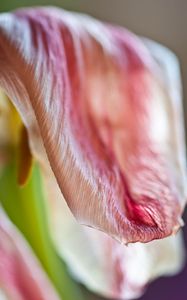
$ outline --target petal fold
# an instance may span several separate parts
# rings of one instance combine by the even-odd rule
[[[89,289],[108,298],[117,299],[134,299],[140,297],[145,291],[148,283],[160,276],[173,275],[180,271],[184,264],[184,259],[185,255],[181,232],[178,232],[176,236],[169,237],[161,240],[153,241],[149,243],[143,243],[129,244],[128,246],[122,245],[107,235],[96,230],[77,224],[68,208],[54,179],[49,170],[44,172],[44,186],[48,187],[49,192],[45,193],[48,200],[49,222],[54,243],[59,254],[67,264],[74,278],[83,284]]]

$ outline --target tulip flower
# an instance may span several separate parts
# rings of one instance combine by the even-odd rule
[[[160,275],[176,273],[183,265],[183,248],[180,233],[175,236],[182,224],[181,216],[183,212],[186,200],[185,180],[186,180],[184,131],[182,112],[180,78],[177,60],[170,51],[151,41],[137,37],[123,28],[103,23],[89,17],[53,8],[33,8],[0,15],[0,87],[2,91],[0,106],[1,111],[0,124],[0,161],[2,172],[0,183],[0,195],[3,207],[18,230],[31,246],[33,253],[18,252],[19,261],[25,267],[26,256],[37,256],[41,264],[41,277],[44,271],[54,285],[50,290],[59,294],[60,299],[75,299],[68,291],[63,294],[63,281],[67,277],[69,282],[65,285],[76,289],[63,266],[59,262],[59,256],[67,263],[72,276],[92,290],[108,297],[130,299],[140,296],[148,282]],[[12,284],[8,275],[0,284],[6,292],[6,287]],[[11,260],[15,259],[3,249],[3,253]],[[25,199],[31,197],[31,210]],[[42,286],[38,281],[38,300]],[[24,269],[25,274],[30,282],[30,273]],[[21,277],[15,284],[25,284]],[[15,203],[15,195],[22,200]],[[17,243],[12,241],[17,254]],[[37,258],[31,261],[35,266]],[[78,300],[79,289],[75,294]],[[37,282],[31,282],[31,288]]]

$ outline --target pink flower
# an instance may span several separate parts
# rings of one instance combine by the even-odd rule
[[[54,181],[53,175],[49,169],[48,160],[66,202],[78,222],[105,232],[101,233],[82,228],[82,234],[88,236],[88,244],[93,243],[93,248],[98,254],[96,261],[97,265],[105,275],[107,284],[100,289],[92,273],[89,284],[84,272],[74,271],[79,278],[92,289],[112,297],[137,297],[145,283],[159,274],[171,271],[169,260],[166,267],[153,272],[157,260],[164,265],[165,258],[160,258],[160,253],[166,249],[176,258],[176,271],[181,263],[181,259],[175,255],[180,248],[180,243],[171,239],[148,245],[137,244],[129,247],[123,246],[104,234],[105,233],[124,244],[139,242],[146,242],[167,237],[176,233],[181,225],[181,217],[186,199],[185,182],[186,178],[185,165],[185,152],[181,106],[180,79],[176,58],[170,51],[150,41],[140,39],[125,29],[102,23],[86,16],[66,12],[52,8],[37,8],[17,11],[11,14],[0,14],[0,86],[12,101],[20,115],[29,135],[29,143],[33,157],[40,163],[44,176]],[[145,268],[147,274],[142,278],[136,277],[133,262],[135,257],[140,264],[139,269]],[[63,234],[67,228],[61,219],[58,229]],[[55,233],[55,220],[52,216],[56,213],[52,208],[51,213],[52,227]],[[46,185],[48,199],[52,190]],[[124,289],[128,277],[128,292]],[[60,251],[67,261],[69,256]],[[152,250],[158,244],[158,253]],[[58,239],[54,237],[55,243],[59,247]],[[58,211],[59,217],[64,212]],[[80,259],[84,264],[84,256]],[[150,255],[150,261],[145,255]],[[134,249],[131,254],[130,247]],[[106,266],[108,260],[108,271]]]

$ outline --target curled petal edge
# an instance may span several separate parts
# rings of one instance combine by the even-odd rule
[[[173,140],[173,129],[169,120],[172,117],[176,135],[180,131],[181,123],[174,111],[175,106],[170,105],[170,110],[166,109],[167,103],[171,101],[167,86],[158,73],[162,70],[149,49],[135,36],[122,28],[107,25],[88,17],[52,8],[21,10],[11,14],[1,14],[0,19],[0,85],[12,100],[20,114],[31,138],[31,147],[35,157],[42,162],[42,156],[36,142],[42,138],[51,166],[67,203],[74,215],[81,223],[94,227],[107,233],[124,243],[141,241],[146,242],[168,236],[175,233],[181,225],[181,216],[186,198],[178,167],[181,153],[171,151],[171,145],[183,147],[185,143],[178,145],[178,140]],[[155,115],[155,110],[159,111],[159,122]],[[164,126],[160,132],[160,122]]]

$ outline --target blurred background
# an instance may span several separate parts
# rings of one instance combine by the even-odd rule
[[[49,1],[45,0],[0,0],[0,11],[6,11],[18,8],[23,6],[46,5],[53,5],[60,6],[66,9],[83,12],[87,13],[102,20],[118,24],[123,26],[140,35],[148,37],[165,45],[175,52],[179,59],[181,67],[184,95],[184,104],[185,114],[187,117],[187,32],[187,0],[123,0],[53,0]],[[146,293],[140,300],[187,300],[187,266],[180,275],[170,278],[163,278],[156,281],[150,285]],[[94,300],[101,300],[101,298],[88,294],[87,299]],[[184,234],[187,238],[187,227],[184,231]],[[184,215],[184,221],[186,218]]]

